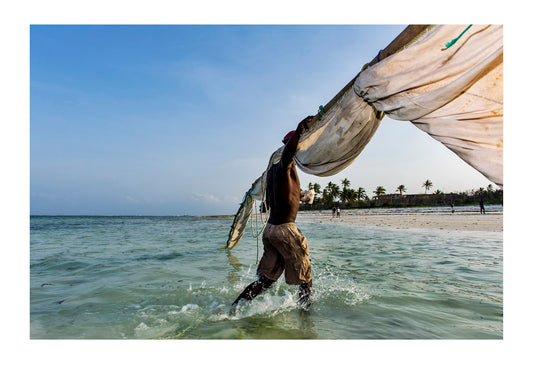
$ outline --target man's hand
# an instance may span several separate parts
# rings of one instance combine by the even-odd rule
[[[309,130],[309,126],[314,117],[315,116],[307,116],[306,118],[301,121],[298,125],[298,128],[301,130]]]
[[[287,167],[292,160],[295,155],[299,140],[303,130],[309,130],[309,125],[314,117],[312,116],[308,116],[298,124],[298,126],[294,133],[289,139],[286,143],[283,151],[281,161],[283,167]],[[283,142],[285,143],[285,138]]]

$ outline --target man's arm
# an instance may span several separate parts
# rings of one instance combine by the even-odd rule
[[[311,121],[314,117],[312,116],[308,116],[298,124],[298,126],[294,133],[285,146],[282,154],[281,161],[282,167],[286,168],[293,158],[296,152],[297,147],[301,134],[303,130],[309,130],[309,125]]]

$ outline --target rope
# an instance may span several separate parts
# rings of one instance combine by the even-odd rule
[[[256,260],[256,264],[258,264],[259,260],[259,238],[263,232],[267,222],[263,220],[263,214],[261,210],[260,212],[260,216],[262,224],[262,226],[260,230],[259,229],[258,219],[257,206],[258,205],[254,204],[255,218],[255,233],[254,230],[254,222],[252,219],[251,224],[252,237],[256,238],[257,249]],[[263,199],[262,201],[262,205],[265,203]],[[267,209],[267,213],[268,215],[268,213],[270,209]],[[268,216],[267,215],[267,220],[268,220]]]
[[[459,36],[451,40],[450,42],[446,43],[445,48],[442,50],[445,50],[454,45],[463,35],[472,25],[471,23],[470,25],[463,30]]]
[[[256,238],[257,251],[256,256],[256,264],[258,264],[259,248],[259,236],[262,231],[257,231],[255,235],[254,233],[253,226],[253,220],[252,222],[252,226],[251,228],[253,237]],[[258,225],[257,206],[258,205],[254,204],[255,218],[256,230],[258,229]]]
[[[322,115],[326,115],[325,111],[324,110],[324,106],[320,105],[319,107],[318,114],[317,114],[319,118],[317,119],[322,120]]]

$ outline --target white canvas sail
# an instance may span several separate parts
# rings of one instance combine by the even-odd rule
[[[412,26],[406,29],[388,48],[382,59],[375,59],[327,105],[323,115],[315,118],[311,127],[300,139],[295,157],[298,167],[306,173],[319,176],[328,176],[338,173],[351,164],[371,139],[384,115],[399,120],[408,121],[440,142],[497,185],[503,187],[503,27],[499,25],[439,25],[431,27]],[[253,184],[247,193],[235,218],[226,247],[231,248],[237,244],[241,237],[256,200],[262,200],[267,169],[280,157],[283,147],[273,154],[265,171]]]

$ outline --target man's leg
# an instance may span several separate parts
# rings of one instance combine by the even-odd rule
[[[304,283],[299,286],[299,298],[298,302],[303,308],[307,309],[310,307],[311,303],[311,287],[312,283]]]
[[[261,275],[258,280],[254,282],[247,286],[244,290],[234,302],[232,305],[233,306],[237,305],[239,301],[243,299],[246,300],[251,300],[261,293],[263,291],[271,286],[275,282]]]

